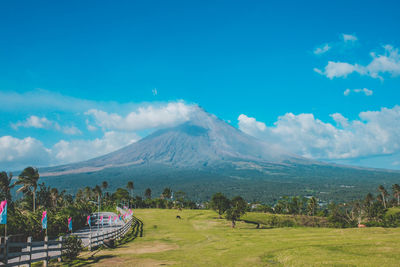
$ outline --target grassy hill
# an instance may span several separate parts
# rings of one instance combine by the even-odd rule
[[[82,262],[86,265],[107,266],[154,266],[161,265],[186,266],[325,266],[397,266],[400,261],[400,229],[378,228],[348,229],[316,228],[290,227],[286,228],[256,229],[254,225],[239,222],[236,229],[231,229],[229,221],[218,219],[214,212],[206,210],[186,210],[180,211],[172,210],[144,209],[135,211],[135,215],[144,222],[144,236],[115,250],[105,249],[98,252],[91,258],[87,253]],[[249,214],[248,217],[262,219],[260,215]],[[176,219],[176,215],[180,215],[182,219]]]

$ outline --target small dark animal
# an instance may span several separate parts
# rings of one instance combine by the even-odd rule
[[[178,214],[176,217],[177,219],[181,219],[181,218]]]

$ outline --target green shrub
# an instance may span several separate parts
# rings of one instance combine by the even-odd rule
[[[80,238],[77,238],[79,237],[75,235],[71,235],[66,239],[64,244],[63,247],[63,255],[61,256],[67,260],[72,260],[76,259],[82,249],[82,242]]]

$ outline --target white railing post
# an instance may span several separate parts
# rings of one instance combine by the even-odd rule
[[[89,251],[92,251],[92,235],[90,232],[89,237]]]
[[[60,249],[60,254],[58,258],[58,262],[62,262],[62,251],[63,241],[63,237],[61,237],[63,236],[59,237],[59,241],[60,243],[58,245],[59,251]]]
[[[27,252],[29,253],[28,258],[29,256],[29,261],[28,265],[29,267],[31,266],[32,254],[32,237],[28,237],[27,240]]]
[[[44,242],[44,246],[46,257],[44,261],[43,262],[43,266],[46,267],[48,266],[48,236],[45,236]]]

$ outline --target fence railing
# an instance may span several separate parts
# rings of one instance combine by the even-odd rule
[[[63,244],[63,236],[56,240],[48,240],[48,237],[46,236],[44,241],[32,241],[32,237],[27,237],[27,242],[13,242],[8,241],[8,236],[1,240],[0,248],[2,253],[0,255],[0,260],[4,265],[9,266],[16,266],[25,264],[29,265],[33,262],[43,261],[45,266],[47,266],[48,261],[52,259],[57,258],[60,262],[61,260]]]
[[[32,241],[32,237],[28,237],[26,242],[16,242],[11,240],[7,237],[0,239],[0,265],[7,266],[31,265],[31,263],[36,262],[43,261],[43,265],[47,267],[49,260],[56,258],[60,261],[66,240],[61,237],[56,240],[49,240],[47,236],[46,236],[44,241]],[[118,228],[104,233],[89,233],[89,250],[92,250],[102,245],[107,240],[118,240],[124,237],[128,232],[132,226],[138,224],[138,220],[132,216],[125,224]]]
[[[88,244],[89,250],[91,250],[105,243],[104,242],[104,241],[110,239],[114,240],[118,240],[125,236],[134,223],[138,223],[134,217],[131,217],[130,220],[121,227],[118,228],[107,232],[98,233],[94,232],[89,234],[89,246]]]

